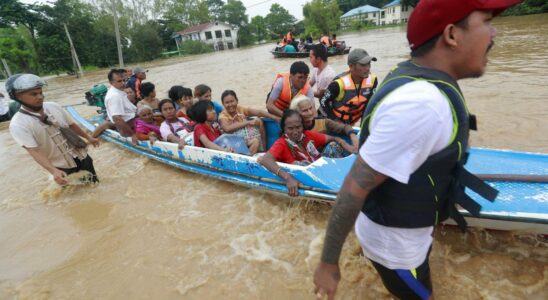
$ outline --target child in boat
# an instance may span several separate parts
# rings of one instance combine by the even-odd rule
[[[175,106],[174,102],[170,99],[163,99],[159,104],[160,111],[165,119],[162,123],[160,127],[160,131],[162,139],[169,142],[177,143],[181,150],[186,144],[184,139],[194,130],[190,121],[184,118],[180,118],[176,117],[176,113]]]
[[[217,127],[212,126],[217,118],[217,116],[212,102],[208,100],[201,100],[193,104],[189,111],[189,117],[197,123],[194,128],[194,145],[198,147],[203,147],[220,151],[233,152],[233,149],[229,148],[224,148],[214,143],[215,140],[221,135],[221,131]]]
[[[192,106],[193,102],[192,97],[192,90],[179,85],[175,85],[177,86],[172,86],[168,93],[169,98],[176,104],[177,113],[176,114],[177,117],[182,117],[188,119],[190,122],[190,119],[187,114],[188,109]]]
[[[199,101],[204,100],[208,100],[212,102],[214,106],[215,111],[218,117],[220,113],[221,113],[223,109],[222,105],[212,100],[212,91],[210,87],[204,84],[200,84],[195,87],[194,92],[194,97]]]
[[[157,115],[161,115],[159,108],[159,101],[156,97],[155,85],[149,82],[144,82],[146,83],[142,83],[140,87],[140,91],[142,98],[137,104],[137,109],[141,106],[146,105],[152,108],[154,114]]]
[[[238,104],[239,100],[235,92],[231,90],[225,90],[222,94],[221,98],[224,108],[219,117],[219,121],[222,131],[226,133],[232,133],[241,136],[245,139],[246,143],[249,148],[250,154],[253,155],[260,151],[264,151],[266,143],[266,136],[264,126],[262,119],[258,118],[250,120],[250,116],[270,118],[279,121],[279,117],[271,114],[266,111],[256,109],[242,106]]]
[[[138,108],[137,112],[138,118],[135,123],[135,130],[138,140],[149,140],[152,144],[161,137],[160,126],[161,125],[154,121],[153,115],[152,108],[146,105],[142,105],[142,106]]]

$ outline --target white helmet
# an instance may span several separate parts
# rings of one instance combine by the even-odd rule
[[[16,74],[9,77],[5,84],[5,88],[9,95],[12,99],[17,100],[15,97],[15,93],[29,90],[40,87],[46,85],[45,81],[39,77],[33,74]]]

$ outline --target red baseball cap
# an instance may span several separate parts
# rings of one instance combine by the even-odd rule
[[[522,0],[420,0],[412,12],[409,19],[407,30],[407,38],[411,49],[414,50],[429,40],[442,33],[447,25],[456,23],[466,17],[475,10],[493,10],[494,17],[499,14],[509,7],[522,2]]]

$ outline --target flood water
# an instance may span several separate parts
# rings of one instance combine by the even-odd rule
[[[5,123],[0,126],[0,299],[313,299],[312,273],[319,259],[330,206],[242,187],[178,170],[105,143],[90,152],[101,180],[100,185],[89,187],[74,186],[62,190],[52,187],[47,175],[10,136]],[[471,110],[478,116],[479,131],[472,134],[472,146],[548,152],[548,14],[495,19],[498,33],[486,75],[479,79],[464,80],[460,83]],[[475,229],[463,236],[454,228],[438,227],[430,261],[436,299],[548,299],[548,244],[545,237],[530,234],[486,231]],[[159,99],[166,96],[168,88],[178,83],[190,87],[204,82],[212,87],[214,99],[218,99],[224,88],[237,91],[241,104],[262,107],[276,73],[288,71],[293,59],[273,59],[269,51],[272,44],[143,64],[149,71],[147,80],[155,83]],[[342,280],[338,290],[338,299],[390,299],[375,271],[362,255],[355,236],[350,234],[341,257]],[[404,28],[389,28],[340,36],[351,46],[364,48],[379,59],[371,67],[382,80],[392,66],[408,56]],[[106,69],[88,73],[81,80],[66,76],[49,79],[45,92],[47,100],[67,104],[84,102],[84,93],[95,83],[106,83]],[[346,55],[328,59],[336,71],[344,71]],[[84,115],[93,116],[94,108],[82,105],[77,108]]]

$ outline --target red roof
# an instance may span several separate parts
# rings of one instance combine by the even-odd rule
[[[193,26],[190,27],[184,30],[179,32],[182,35],[189,34],[195,32],[199,32],[215,24],[211,22],[210,23],[206,23]]]

